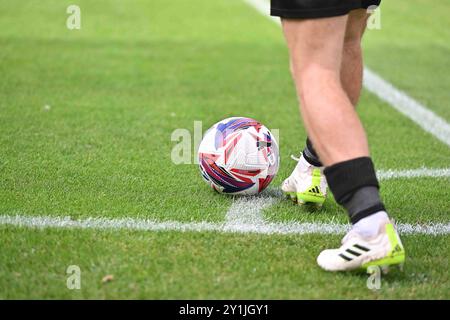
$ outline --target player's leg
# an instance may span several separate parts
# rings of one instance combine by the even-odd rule
[[[344,39],[348,16],[335,17],[305,20],[297,19],[282,19],[283,28],[290,52],[292,63],[293,76],[301,103],[301,112],[309,135],[323,163],[327,165],[369,155],[367,141],[364,130],[352,104],[342,86],[340,76]]]
[[[356,9],[349,12],[345,32],[342,59],[340,73],[342,86],[350,101],[355,108],[357,104],[360,96],[362,87],[363,69],[363,61],[361,41],[364,33],[369,15],[366,9]],[[312,164],[316,166],[322,166],[317,154],[317,153],[312,145],[311,141],[307,138],[304,154],[306,159]]]
[[[383,210],[377,211],[383,207],[378,192],[378,183],[374,174],[368,173],[373,170],[373,165],[369,164],[366,169],[358,168],[349,169],[348,165],[358,163],[354,160],[343,162],[327,168],[327,176],[334,180],[332,188],[334,194],[342,189],[343,182],[341,181],[347,169],[347,174],[364,174],[367,180],[372,176],[370,186],[368,180],[361,183],[361,179],[349,178],[355,183],[360,185],[340,200],[352,218],[353,228],[346,236],[342,242],[342,246],[338,249],[326,250],[321,253],[317,260],[322,268],[333,271],[348,270],[362,266],[367,267],[371,265],[385,266],[404,263],[405,251],[398,235],[393,225],[388,219],[387,213]],[[361,44],[361,40],[365,30],[368,18],[367,7],[373,5],[379,6],[380,0],[362,0],[362,9],[353,10],[349,14],[344,41],[341,69],[341,84],[355,108],[358,102],[362,86],[363,70],[363,60]],[[361,165],[363,159],[359,159]]]
[[[363,59],[361,42],[366,26],[369,15],[366,9],[356,9],[349,12],[344,40],[342,60],[340,75],[341,75],[341,81],[343,88],[350,100],[353,106],[356,106],[359,100],[362,87],[363,71]]]
[[[301,102],[303,118],[309,134],[315,145],[322,144],[321,148],[337,148],[330,151],[324,150],[320,158],[324,161],[319,161],[315,149],[309,139],[297,166],[292,175],[285,180],[281,189],[300,203],[311,202],[321,205],[325,201],[327,187],[326,180],[322,173],[322,162],[330,163],[328,152],[343,153],[332,161],[336,162],[355,157],[369,155],[364,132],[358,118],[353,110],[353,106],[341,85],[340,74],[344,40],[347,23],[347,15],[338,17],[306,20],[283,19],[283,28],[290,48],[292,69],[293,75]],[[341,122],[335,127],[334,119],[342,114],[342,107],[346,114]],[[296,34],[309,35],[303,40],[294,38]],[[313,128],[310,124],[310,119],[320,121]],[[341,134],[339,138],[331,129],[331,127]],[[325,28],[322,32],[318,33],[319,28]],[[348,131],[348,128],[356,128],[352,131]],[[340,33],[335,32],[339,26]],[[330,44],[327,48],[322,44]],[[318,134],[313,131],[320,130]],[[344,144],[344,140],[350,142]]]
[[[356,107],[359,100],[362,87],[363,71],[363,59],[361,42],[367,24],[367,20],[370,15],[367,10],[367,7],[371,5],[379,5],[380,1],[374,0],[376,1],[367,1],[363,8],[350,11],[348,16],[344,40],[341,70],[341,80],[342,86],[354,107]],[[309,163],[315,166],[320,167],[322,164],[317,153],[312,145],[311,141],[307,138],[306,144],[303,155]]]
[[[351,108],[351,104],[340,86],[339,76],[347,16],[341,16],[332,18],[304,20],[291,20],[283,19],[283,26],[288,44],[296,47],[290,48],[291,56],[291,71],[296,84],[302,107],[307,103],[303,99],[302,89],[301,85],[305,83],[303,77],[308,75],[324,79],[334,75],[335,85],[340,90],[326,89],[327,95],[317,94],[317,107],[334,105],[334,101],[344,100]],[[282,190],[300,203],[310,202],[321,205],[325,199],[327,186],[325,178],[322,173],[322,164],[319,160],[310,140],[308,138],[307,146],[304,150],[294,171],[284,182],[282,186]],[[302,111],[304,120],[309,133],[309,124],[307,111]],[[298,34],[302,36],[308,35],[302,41],[298,41],[292,37]],[[323,91],[324,87],[312,86],[307,90]],[[291,55],[297,51],[302,52],[302,57],[297,59]],[[299,65],[299,59],[305,62],[305,66]],[[337,93],[340,97],[336,98],[329,95],[333,95]],[[298,25],[301,31],[292,29]],[[314,78],[307,81],[318,83]],[[340,33],[333,32],[339,27]],[[322,68],[321,63],[329,64]],[[330,83],[326,80],[322,84]],[[324,42],[328,47],[322,46]],[[319,113],[326,110],[322,109]]]
[[[322,205],[326,198],[327,190],[327,184],[322,172],[323,166],[316,151],[313,146],[311,140],[307,137],[305,147],[292,174],[282,183],[282,189],[292,200],[302,204],[306,202],[314,203]],[[368,15],[366,9],[356,9],[349,12],[344,39],[341,68],[340,70],[342,86],[354,108],[357,105],[362,87],[363,65],[361,42],[366,26]]]
[[[378,193],[378,184],[373,164],[369,156],[367,141],[364,130],[351,102],[342,86],[340,74],[345,33],[348,16],[340,16],[329,18],[308,20],[292,19],[282,19],[283,29],[288,45],[292,62],[293,76],[301,103],[301,111],[306,128],[323,162],[327,166],[325,173],[331,189],[338,203],[346,207],[353,225],[352,231],[344,238],[344,243],[341,248],[322,252],[318,259],[319,265],[328,270],[348,270],[371,264],[390,265],[404,261],[404,251],[398,236],[388,218]]]

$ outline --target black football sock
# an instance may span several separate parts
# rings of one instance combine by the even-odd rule
[[[355,191],[352,197],[348,201],[343,204],[348,213],[350,217],[354,217],[363,212],[369,208],[373,208],[382,203],[379,195],[379,191],[377,187],[373,186],[365,186]]]
[[[325,168],[324,172],[329,186],[337,202],[341,205],[345,207],[349,215],[351,223],[355,224],[362,219],[380,211],[386,211],[380,198],[379,191],[379,186],[372,160],[368,157],[361,157],[335,164]]]
[[[308,137],[307,136],[306,142],[306,146],[304,150],[303,151],[303,155],[307,162],[314,166],[319,167],[323,166],[323,165],[320,161],[318,155],[313,146],[312,143]]]

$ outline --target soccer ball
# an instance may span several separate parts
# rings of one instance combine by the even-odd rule
[[[198,155],[200,171],[205,181],[217,192],[226,194],[253,195],[259,193],[267,187],[276,175],[279,167],[279,152],[278,145],[274,137],[266,127],[254,119],[242,117],[233,117],[221,121],[212,126],[205,134],[199,148]]]

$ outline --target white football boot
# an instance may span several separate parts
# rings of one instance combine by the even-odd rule
[[[301,205],[308,203],[312,203],[321,208],[326,198],[327,192],[327,184],[325,176],[323,173],[323,167],[317,167],[309,163],[302,154],[299,159],[292,156],[291,157],[298,162],[297,166],[289,177],[285,179],[281,187],[282,190],[288,198]]]
[[[343,239],[341,248],[335,249],[330,249],[322,251],[318,257],[317,262],[322,269],[329,271],[348,271],[356,269],[366,269],[370,266],[377,266],[381,268],[383,272],[387,272],[389,266],[394,265],[402,266],[405,259],[405,251],[395,227],[393,223],[388,219],[380,225],[378,234],[370,238],[363,238],[353,227]]]

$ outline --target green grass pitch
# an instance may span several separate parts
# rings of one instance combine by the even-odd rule
[[[277,187],[296,165],[289,156],[300,152],[305,136],[288,67],[288,55],[280,29],[241,0],[188,1],[140,0],[77,0],[81,10],[81,30],[68,30],[66,9],[73,1],[50,0],[17,2],[0,0],[0,215],[47,216],[69,216],[74,219],[99,218],[142,218],[165,221],[221,223],[233,202],[231,198],[215,194],[201,179],[197,165],[174,165],[171,160],[171,133],[178,128],[193,130],[193,121],[203,121],[203,131],[217,121],[230,116],[249,116],[280,132],[281,169],[271,187]],[[300,235],[229,234],[214,232],[156,232],[121,230],[39,229],[0,225],[0,299],[23,298],[110,299],[121,298],[168,299],[240,298],[287,299],[387,299],[450,298],[449,259],[449,235],[409,235],[403,237],[408,256],[403,272],[395,271],[382,278],[381,290],[373,291],[366,287],[366,274],[330,274],[319,269],[315,263],[316,255],[324,248],[338,245],[341,235]],[[449,58],[450,44],[449,3],[444,1],[431,5],[425,0],[412,0],[407,3],[388,1],[382,4],[382,29],[368,31],[364,42],[366,65],[450,123]],[[450,148],[365,90],[358,108],[367,130],[373,157],[378,169],[450,168]],[[450,223],[450,182],[448,178],[393,179],[382,182],[382,195],[393,217],[400,222],[415,224]],[[310,212],[283,200],[264,210],[264,217],[270,222],[346,222],[345,215],[330,196],[321,212]],[[82,273],[81,290],[69,290],[66,285],[68,265],[78,265]],[[114,281],[103,283],[102,278],[111,273]]]

